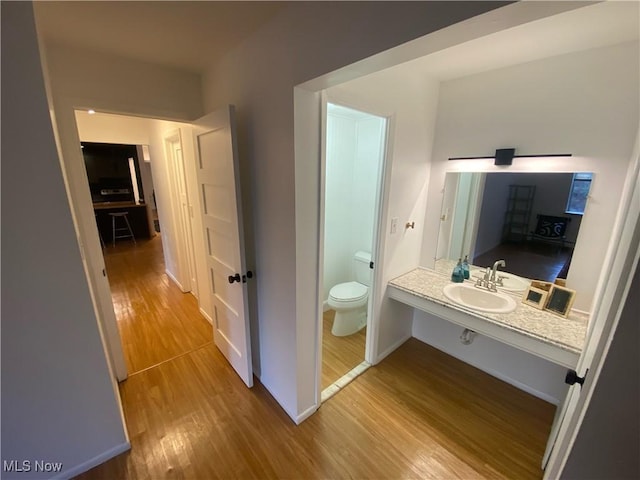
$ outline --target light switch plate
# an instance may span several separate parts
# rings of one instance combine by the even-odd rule
[[[395,217],[391,219],[391,227],[390,232],[391,234],[395,234],[397,231],[398,219],[399,218]]]

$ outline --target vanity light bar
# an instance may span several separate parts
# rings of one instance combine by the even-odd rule
[[[515,151],[515,148],[507,148],[503,149],[497,149],[494,156],[485,156],[463,157],[450,157],[449,160],[472,160],[491,159],[495,159],[495,165],[511,165],[513,158],[531,158],[554,157],[572,157],[571,153],[538,154],[526,155],[514,155]]]

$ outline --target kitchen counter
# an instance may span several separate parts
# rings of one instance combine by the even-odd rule
[[[146,204],[142,203],[143,204],[137,204],[133,202],[119,201],[114,202],[103,202],[93,203],[94,210],[116,209],[123,208],[137,208],[146,207]]]
[[[113,202],[101,202],[93,204],[98,229],[104,242],[111,244],[113,240],[113,227],[112,220],[108,213],[123,212],[128,212],[128,220],[136,239],[146,239],[150,238],[154,235],[153,226],[147,211],[147,205],[143,203],[139,204],[131,201],[115,201]]]
[[[515,311],[507,314],[495,314],[476,311],[451,302],[443,295],[443,287],[450,283],[449,276],[425,268],[419,267],[390,281],[387,290],[389,297],[457,324],[564,366],[574,367],[582,350],[586,336],[588,316],[578,312],[572,311],[567,319],[549,312],[521,303],[521,295],[513,295],[518,303]],[[475,282],[465,281],[471,285]]]

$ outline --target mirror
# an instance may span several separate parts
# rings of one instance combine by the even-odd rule
[[[493,173],[461,172],[446,174],[445,184],[437,249],[437,260],[456,261],[468,254],[470,264],[480,267],[492,266],[497,259],[504,259],[506,263],[505,271],[526,278],[553,282],[557,279],[566,279],[575,246],[592,177],[591,173]]]

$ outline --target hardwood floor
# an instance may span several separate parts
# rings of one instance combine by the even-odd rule
[[[543,477],[539,465],[556,408],[412,338],[378,365],[373,366],[328,401],[302,425],[296,426],[258,380],[253,389],[247,389],[211,341],[211,327],[197,312],[195,299],[180,292],[165,276],[157,240],[135,246],[118,246],[105,255],[124,338],[138,338],[143,351],[136,351],[135,341],[126,341],[127,361],[137,364],[140,371],[119,385],[132,450],[80,475],[79,479],[131,479],[294,478],[298,479],[341,478],[392,479],[400,478],[537,479]],[[327,371],[351,370],[350,362],[360,363],[364,355],[364,331],[349,337],[330,336],[332,313],[325,315],[325,336],[328,341],[349,341],[349,347],[326,344],[322,355],[332,364]],[[198,319],[195,333],[187,331],[186,319]],[[353,361],[334,352],[346,352],[352,354]],[[142,317],[144,326],[135,325]]]
[[[206,319],[200,314],[196,298],[189,293],[183,293],[175,283],[169,279],[165,272],[161,239],[159,235],[150,240],[140,240],[135,244],[126,241],[117,243],[115,247],[109,245],[103,250],[117,321],[129,374],[135,373],[196,349],[211,342],[213,337],[212,327]]]
[[[335,310],[327,310],[323,315],[322,377],[321,382],[322,389],[326,388],[335,382],[365,360],[366,327],[352,335],[341,337],[332,335],[331,330],[335,314]]]
[[[212,344],[129,378],[120,387],[132,446],[131,450],[82,475],[80,479],[243,478],[289,478],[294,479],[343,478],[393,479],[401,478],[541,479],[540,462],[554,412],[554,407],[412,338],[377,366],[372,367],[324,404],[319,411],[296,427],[258,381],[252,390],[248,390]]]

